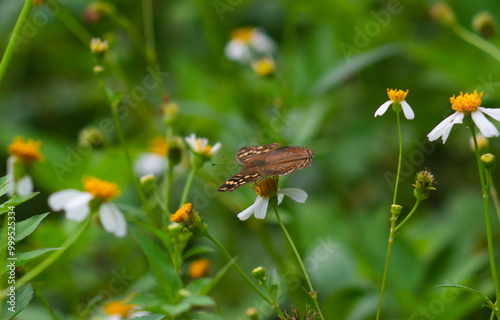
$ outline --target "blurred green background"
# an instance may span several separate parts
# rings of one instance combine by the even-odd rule
[[[493,297],[493,287],[489,268],[480,185],[468,129],[462,126],[454,128],[446,144],[428,142],[426,136],[451,111],[449,97],[463,92],[484,91],[483,107],[500,107],[500,73],[498,61],[460,38],[449,28],[433,20],[429,12],[433,1],[323,1],[206,1],[188,1],[154,1],[154,22],[158,58],[164,77],[164,89],[179,106],[179,115],[173,128],[182,138],[193,132],[223,146],[212,162],[219,164],[235,164],[234,155],[238,147],[276,142],[309,147],[317,151],[311,167],[280,180],[280,187],[302,187],[310,196],[304,205],[286,199],[280,207],[319,292],[320,303],[327,319],[374,319],[386,254],[393,183],[386,179],[396,172],[398,145],[396,118],[391,110],[379,118],[372,117],[376,109],[387,100],[386,88],[410,89],[406,100],[416,113],[414,121],[402,120],[404,164],[398,199],[405,216],[414,203],[412,184],[417,171],[430,167],[439,185],[401,232],[394,245],[383,307],[382,319],[486,319],[490,314],[473,295],[434,287],[444,283],[456,283],[479,289]],[[124,28],[106,16],[95,22],[85,21],[83,13],[90,1],[67,0],[34,7],[29,20],[35,28],[24,35],[0,88],[0,157],[6,160],[8,144],[18,135],[41,140],[45,161],[33,167],[34,188],[42,193],[16,210],[22,218],[49,211],[46,200],[52,192],[67,188],[82,189],[81,178],[90,174],[119,184],[123,191],[117,202],[125,206],[139,206],[113,126],[105,132],[107,147],[81,151],[77,135],[88,126],[108,126],[111,116],[107,101],[93,74],[94,60],[88,48],[71,27],[71,17],[93,36],[109,39],[111,47],[105,61],[107,85],[128,96],[148,73],[147,64]],[[132,235],[120,240],[94,226],[79,242],[33,282],[63,318],[69,319],[95,296],[107,289],[111,300],[150,288],[147,263]],[[254,202],[255,194],[248,186],[222,195],[214,190],[239,168],[230,166],[214,167],[207,164],[196,178],[189,197],[214,234],[238,259],[245,272],[262,265],[269,271],[278,266],[264,248],[270,244],[283,256],[281,262],[292,271],[297,264],[272,214],[262,221],[253,218],[241,223],[235,215]],[[277,42],[276,77],[262,78],[254,74],[251,68],[228,60],[223,51],[233,29],[244,26],[260,26]],[[122,122],[133,156],[147,150],[149,141],[167,129],[158,112],[162,101],[161,90],[151,90]],[[212,293],[219,306],[213,310],[228,319],[244,319],[245,309],[262,304],[234,270],[229,271]],[[20,251],[60,245],[76,224],[65,221],[63,213],[51,213],[32,236],[20,244]],[[483,10],[500,19],[500,1],[448,1],[459,22],[470,31],[473,17]],[[0,41],[4,49],[23,3],[18,1],[0,1]],[[297,281],[297,274],[282,280],[283,295],[280,306],[289,310],[294,303],[302,311],[309,302]],[[120,15],[142,32],[142,1],[112,1]],[[188,172],[184,163],[176,169],[172,209],[176,209]],[[18,319],[49,319],[38,301],[34,300]],[[208,256],[213,274],[226,263],[225,258],[217,250]],[[499,257],[500,221],[492,209],[493,235]],[[117,272],[132,276],[115,291],[108,288]],[[490,139],[490,152],[497,154],[500,147],[499,139]],[[400,9],[398,13],[383,16],[393,5]],[[489,41],[499,46],[498,34]],[[496,168],[493,180],[500,185]]]

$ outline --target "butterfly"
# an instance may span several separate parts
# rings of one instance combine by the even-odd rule
[[[279,147],[282,143],[273,143],[260,146],[243,147],[238,150],[236,156],[237,161],[244,166],[239,173],[229,178],[219,187],[218,192],[232,191],[244,184],[260,180],[267,176],[278,176],[290,174],[311,165],[313,155],[315,154],[315,151],[305,147],[289,146]]]

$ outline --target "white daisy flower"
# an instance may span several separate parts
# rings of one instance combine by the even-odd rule
[[[374,117],[380,116],[384,114],[388,109],[390,105],[401,106],[405,117],[409,120],[414,119],[414,113],[412,109],[409,104],[405,100],[409,90],[404,91],[400,90],[392,89],[387,89],[387,93],[390,99],[380,106],[375,112]]]
[[[473,94],[468,93],[464,94],[461,92],[459,96],[450,98],[452,109],[457,111],[455,113],[445,119],[434,128],[427,136],[430,141],[433,141],[442,136],[443,143],[445,143],[451,131],[452,127],[456,124],[460,124],[463,122],[464,116],[470,114],[471,118],[482,134],[485,138],[495,137],[499,136],[499,132],[496,128],[485,116],[485,114],[500,122],[500,108],[491,109],[482,107],[480,105],[483,92],[478,95],[475,90]]]
[[[97,200],[99,204],[98,212],[101,223],[103,227],[107,232],[111,233],[120,238],[125,236],[127,231],[127,226],[126,221],[122,213],[116,205],[110,201],[120,194],[120,190],[116,184],[98,179],[94,177],[89,177],[84,179],[85,192],[72,189],[68,189],[57,192],[48,197],[48,201],[49,207],[54,211],[59,211],[64,210],[66,213],[66,218],[71,221],[80,222],[87,218],[91,210],[89,205],[92,200]]]
[[[301,189],[295,188],[278,189],[278,177],[271,177],[255,183],[254,189],[255,189],[258,195],[255,202],[249,207],[237,215],[240,220],[247,220],[253,213],[256,219],[263,219],[265,218],[270,198],[276,194],[279,205],[281,203],[285,195],[300,203],[304,203],[307,198],[307,193]]]
[[[190,136],[185,138],[185,140],[190,147],[193,152],[195,153],[202,154],[209,157],[213,156],[221,147],[221,143],[219,142],[212,146],[208,144],[208,139],[204,138],[197,138],[195,134],[193,132]]]
[[[276,51],[276,45],[273,39],[271,38],[259,28],[251,27],[244,27],[235,30],[232,32],[231,39],[227,44],[225,48],[225,55],[230,60],[242,63],[248,63],[253,60],[260,58],[260,56],[270,55]]]
[[[113,320],[132,319],[138,317],[146,316],[151,314],[150,312],[144,311],[140,309],[140,307],[131,304],[127,304],[130,299],[126,300],[109,302],[104,305],[104,313],[107,315],[106,320]]]
[[[39,150],[41,143],[40,141],[35,141],[31,139],[26,140],[22,137],[15,137],[13,142],[9,146],[8,148],[11,155],[7,160],[7,180],[8,196],[11,197],[15,194],[22,196],[26,196],[33,192],[33,181],[31,177],[27,172],[33,163],[38,161],[42,161],[44,157]]]
[[[163,172],[166,167],[167,163],[166,157],[168,152],[168,144],[165,137],[158,137],[150,142],[149,152],[144,152],[139,154],[135,160],[133,165],[134,171],[137,176],[143,176],[148,174],[152,174],[156,176],[160,176]]]

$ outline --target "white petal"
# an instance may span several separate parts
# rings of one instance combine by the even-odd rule
[[[478,107],[478,110],[498,121],[500,121],[500,108],[490,108]]]
[[[22,196],[26,196],[33,192],[33,182],[31,177],[27,174],[18,181],[17,182],[16,191],[18,195]]]
[[[48,204],[50,208],[54,211],[61,211],[66,203],[76,196],[83,192],[77,190],[71,189],[67,189],[65,190],[59,191],[54,193],[48,197]]]
[[[269,201],[269,198],[267,197],[258,197],[260,198],[256,200],[256,206],[254,216],[258,219],[264,219],[266,215],[267,210]]]
[[[203,152],[206,148],[207,147],[209,142],[207,138],[198,138],[196,141],[196,147],[195,151],[198,152]]]
[[[455,113],[446,118],[437,125],[427,136],[429,140],[429,141],[433,141],[437,139],[443,135],[443,132],[446,127],[451,123],[452,123],[455,117],[458,113],[459,112],[455,112]]]
[[[283,201],[284,196],[285,195],[279,192],[281,190],[278,190],[277,197],[278,201],[278,205],[281,204],[282,200]]]
[[[134,171],[137,176],[143,176],[148,174],[152,174],[157,176],[161,175],[164,170],[166,166],[166,158],[158,154],[151,152],[148,152],[139,154],[134,163]]]
[[[456,124],[461,124],[463,120],[464,116],[464,113],[458,112],[451,123],[446,126],[443,130],[442,137],[443,144],[445,143],[451,131],[452,127]]]
[[[388,108],[392,103],[391,99],[380,106],[376,111],[374,115],[374,117],[380,116],[384,114],[387,110]]]
[[[123,215],[116,205],[109,203],[105,202],[100,206],[99,210],[99,214],[100,220],[105,230],[110,233],[113,233],[115,236],[120,238],[125,236],[127,231],[127,226],[126,221]]]
[[[15,185],[14,166],[15,158],[14,156],[10,156],[7,160],[7,171],[6,169],[7,177],[7,194],[10,198],[14,195],[15,191]]]
[[[196,146],[196,137],[194,133],[193,132],[190,136],[185,138],[185,140],[188,144],[192,150],[195,150]]]
[[[218,151],[221,147],[222,146],[220,142],[217,142],[216,144],[211,147],[210,154],[213,155]]]
[[[243,211],[238,214],[237,216],[241,221],[248,219],[255,211],[256,205],[257,207],[257,202],[260,198],[260,196],[257,196],[257,198],[255,202],[249,207]]]
[[[414,119],[414,113],[412,109],[409,104],[405,101],[403,100],[401,103],[403,112],[406,118],[406,119],[410,120]]]
[[[250,50],[246,44],[242,41],[238,39],[232,39],[225,47],[225,54],[227,58],[233,61],[239,62],[242,63],[248,63],[252,56],[252,54]]]
[[[276,45],[273,39],[271,38],[265,33],[261,30],[255,28],[252,32],[250,40],[250,44],[254,50],[260,53],[265,54],[272,54],[276,49]]]
[[[306,192],[300,189],[296,188],[284,188],[286,189],[282,189],[278,190],[278,193],[280,193],[289,197],[295,201],[300,203],[304,203],[306,201],[307,197],[308,196]]]
[[[78,191],[79,193],[70,199],[63,207],[63,208],[66,213],[66,218],[69,220],[79,222],[83,221],[88,215],[90,211],[89,204],[93,197],[90,193]]]
[[[486,138],[497,136],[499,135],[499,133],[495,126],[487,119],[481,111],[477,110],[477,111],[471,113],[471,116],[474,122],[481,132]]]

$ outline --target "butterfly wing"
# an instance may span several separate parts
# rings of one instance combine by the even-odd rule
[[[250,182],[257,181],[265,177],[259,172],[247,172],[243,171],[226,180],[219,188],[217,191],[219,192],[232,191],[239,187],[240,186]]]
[[[282,144],[280,143],[272,143],[265,145],[261,146],[257,146],[243,147],[238,150],[236,156],[237,161],[241,164],[244,165],[253,157],[257,155],[261,155],[270,152]]]
[[[315,154],[315,151],[305,147],[285,146],[285,147],[274,150],[265,157],[267,164],[259,166],[258,170],[265,175],[278,176],[291,174],[303,168],[308,167],[311,165],[313,155]]]

